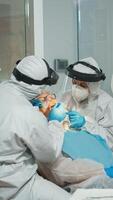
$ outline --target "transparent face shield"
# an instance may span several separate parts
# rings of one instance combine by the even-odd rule
[[[59,83],[60,84],[59,89],[59,90],[57,95],[60,99],[64,93],[70,91],[72,88],[72,78],[68,77],[67,75],[63,74],[63,76],[61,75]]]
[[[68,77],[68,76],[63,73],[59,73],[58,76],[59,74],[59,79],[56,85],[53,85],[50,87],[47,86],[47,90],[49,90],[51,92],[55,93],[57,98],[58,99],[62,97],[60,96],[64,95],[62,94],[68,90],[70,90],[72,86],[72,79]]]
[[[72,86],[72,78],[71,78],[66,75],[65,76],[65,77],[63,81],[62,88],[61,89],[62,93],[64,93],[70,90],[71,90]]]

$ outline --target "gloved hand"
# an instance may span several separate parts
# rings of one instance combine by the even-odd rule
[[[42,100],[41,102],[39,99],[35,98],[36,99],[32,99],[31,102],[34,107],[37,107],[42,108],[43,106]]]
[[[70,111],[66,114],[68,114],[71,126],[70,124],[70,128],[79,128],[83,127],[86,121],[85,120],[84,116],[80,115],[78,112],[74,111]]]
[[[53,107],[48,115],[48,119],[49,121],[52,120],[56,120],[60,122],[63,121],[66,116],[67,111],[61,103],[56,103],[54,107]]]

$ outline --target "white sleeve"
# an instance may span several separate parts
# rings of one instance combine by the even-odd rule
[[[49,127],[50,133],[53,138],[54,145],[56,149],[56,156],[57,158],[60,154],[62,150],[63,141],[64,137],[64,130],[62,126],[62,124],[57,121],[50,121],[49,123]]]
[[[28,130],[29,134],[26,136],[24,141],[28,147],[31,151],[37,161],[46,162],[51,162],[55,160],[61,152],[63,142],[64,132],[64,131],[61,124],[59,122],[55,121],[48,123],[47,119],[43,115],[42,113],[36,111],[36,116],[32,115],[32,120],[28,126]]]
[[[85,126],[86,130],[93,134],[96,134],[102,136],[106,141],[110,147],[111,148],[113,149],[113,102],[110,102],[110,103],[106,105],[105,109],[103,110],[101,118],[100,118],[97,123],[95,120],[92,120],[86,117],[86,124]]]
[[[61,154],[52,164],[46,164],[40,163],[39,166],[40,171],[48,180],[52,180],[53,181],[57,184],[61,186],[65,186],[68,182],[68,184],[75,184],[79,182],[81,182],[93,176],[102,175],[104,174],[104,166],[100,163],[98,163],[92,160],[84,159],[78,159],[72,160],[71,158],[67,157],[66,157]]]
[[[84,129],[91,133],[91,134],[98,135],[99,135],[103,138],[108,142],[107,140],[106,129],[104,128],[95,121],[87,120],[86,118],[86,123]]]

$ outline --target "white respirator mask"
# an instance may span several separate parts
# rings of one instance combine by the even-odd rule
[[[89,92],[88,88],[85,88],[81,86],[77,85],[72,85],[72,96],[75,101],[80,102],[86,99],[87,99],[88,95],[89,97]]]

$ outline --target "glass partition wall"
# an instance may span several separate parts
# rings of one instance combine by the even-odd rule
[[[62,61],[62,59],[68,59],[68,64],[73,63],[80,59],[87,57],[93,57],[106,74],[106,80],[103,82],[102,80],[102,86],[109,94],[113,95],[111,91],[111,79],[113,72],[113,22],[113,0],[43,0],[43,4],[44,32],[44,56],[50,64],[54,67],[54,60],[58,59]],[[64,72],[61,65],[61,71],[59,65],[58,72],[60,76],[59,83],[53,88],[57,93],[61,92],[62,85],[65,80]]]
[[[73,1],[75,5],[75,9],[77,13],[77,45],[78,59],[81,59],[87,57],[92,57],[96,60],[100,67],[101,68],[102,68],[106,75],[106,79],[103,83],[102,81],[102,86],[109,94],[113,95],[111,91],[111,79],[113,72],[113,19],[113,0],[73,0]]]
[[[26,55],[33,53],[33,38],[31,37],[33,29],[31,21],[33,20],[33,16],[32,1],[26,0],[18,0],[20,1],[14,0],[0,0],[0,81],[7,79],[15,64],[17,60],[22,58]],[[30,11],[31,8],[31,13]]]

